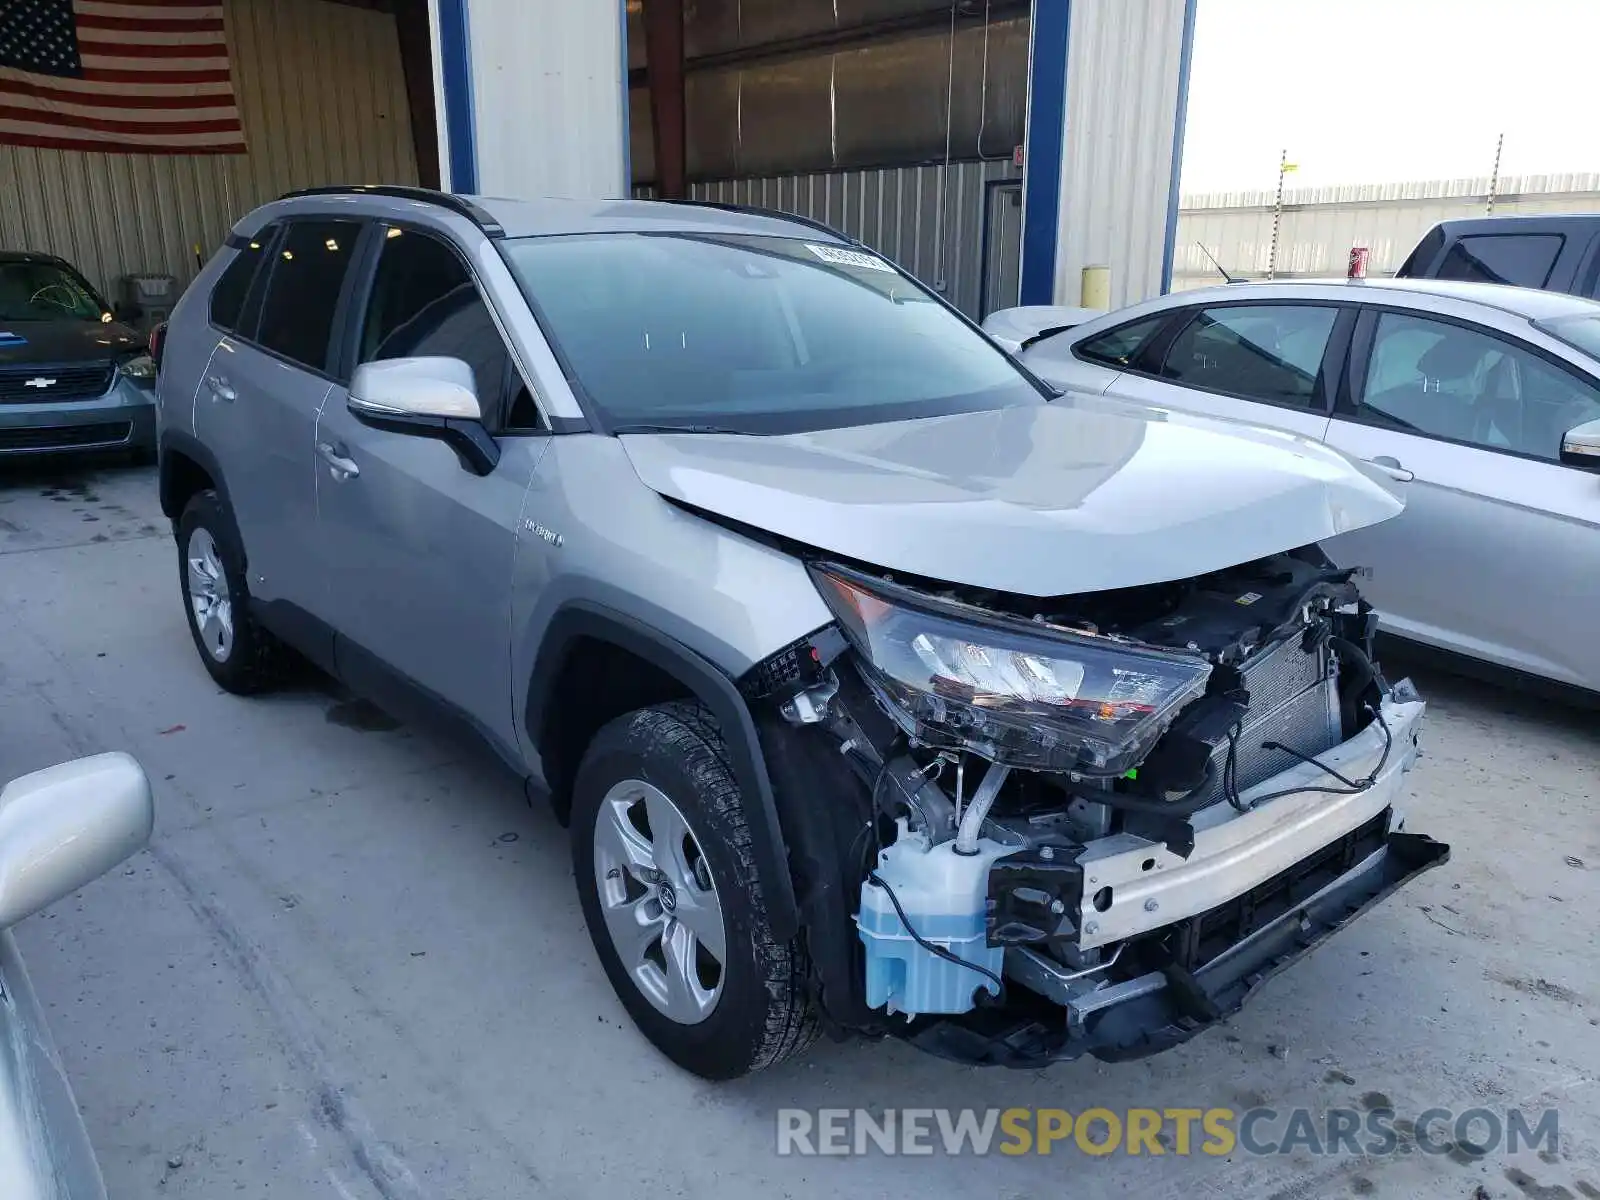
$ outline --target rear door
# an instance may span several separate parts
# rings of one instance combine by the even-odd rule
[[[1326,431],[1332,392],[1331,381],[1341,367],[1354,310],[1330,303],[1310,301],[1240,301],[1192,309],[1137,354],[1127,370],[1117,376],[1104,394],[1146,405],[1241,420],[1320,439]]]
[[[332,334],[347,293],[360,223],[349,219],[297,218],[286,222],[271,250],[262,283],[247,302],[234,334],[221,338],[195,396],[195,433],[217,458],[245,552],[252,596],[267,605],[315,613],[321,604],[321,578],[314,559],[315,496],[314,435],[317,415],[328,396],[344,387],[331,362]]]
[[[1363,314],[1355,336],[1351,384],[1329,428],[1327,442],[1349,454],[1416,478],[1405,485],[1407,511],[1393,520],[1331,540],[1324,547],[1339,564],[1371,567],[1364,591],[1393,630],[1414,639],[1550,678],[1600,689],[1600,645],[1587,632],[1596,579],[1600,579],[1600,475],[1559,463],[1563,431],[1600,415],[1600,383],[1533,345],[1470,322],[1406,311],[1378,310]]]

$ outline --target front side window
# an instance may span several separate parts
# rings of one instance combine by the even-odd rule
[[[39,260],[0,261],[0,320],[11,322],[67,320],[101,322],[108,310],[85,281],[72,270],[59,263]]]
[[[507,260],[578,389],[614,429],[700,427],[755,433],[782,433],[1044,402],[1044,395],[1005,355],[891,265],[868,252],[785,237],[687,233],[655,234],[609,233],[514,239],[501,244]]]
[[[334,318],[344,279],[351,263],[360,227],[356,222],[332,220],[292,220],[275,252],[256,339],[261,345],[313,370],[326,371]]]
[[[1167,381],[1224,393],[1244,399],[1307,409],[1316,401],[1320,368],[1338,312],[1335,307],[1289,304],[1223,306],[1200,311],[1176,337],[1167,352],[1160,374]]]
[[[1541,288],[1546,285],[1564,243],[1564,237],[1559,234],[1494,234],[1463,236],[1450,248],[1438,271],[1438,278]]]
[[[1569,429],[1600,417],[1600,384],[1582,378],[1513,343],[1480,330],[1405,314],[1385,312],[1378,316],[1369,366],[1360,399],[1360,411],[1368,418],[1406,431],[1558,461],[1563,434]]]
[[[361,334],[359,362],[408,357],[440,356],[461,359],[472,368],[478,395],[487,413],[505,384],[508,352],[487,308],[460,258],[444,243],[424,233],[389,228],[386,232]]]
[[[1136,354],[1153,333],[1163,324],[1169,314],[1162,314],[1156,317],[1134,322],[1092,337],[1075,347],[1078,356],[1089,361],[1119,369],[1127,368]]]

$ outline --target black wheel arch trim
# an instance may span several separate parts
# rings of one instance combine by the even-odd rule
[[[208,474],[219,496],[230,513],[232,508],[224,477],[216,457],[208,447],[192,434],[182,430],[168,428],[161,431],[158,450],[160,464],[159,473],[159,497],[164,515],[175,522],[181,515],[182,505],[176,505],[176,512],[170,494],[169,482],[171,477],[170,454],[175,452],[195,462]]]
[[[526,731],[535,748],[541,746],[555,687],[572,645],[584,637],[608,642],[648,662],[680,681],[713,714],[722,730],[746,807],[745,815],[775,937],[788,940],[798,932],[799,920],[792,876],[774,794],[752,715],[733,678],[695,650],[626,614],[589,602],[573,599],[553,614],[537,652],[527,692]]]

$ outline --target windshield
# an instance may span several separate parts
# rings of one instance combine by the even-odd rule
[[[517,239],[502,243],[511,267],[580,393],[614,432],[645,429],[783,433],[1045,402],[1043,394],[1004,355],[908,278],[876,255],[831,244],[764,236],[614,233]]]
[[[1535,322],[1535,327],[1575,347],[1596,359],[1600,359],[1600,312]]]
[[[61,264],[47,261],[2,261],[0,265],[0,321],[47,321],[69,319],[100,322],[107,310],[86,283],[72,271]]]

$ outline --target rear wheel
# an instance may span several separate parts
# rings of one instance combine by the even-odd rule
[[[277,642],[250,614],[248,585],[234,523],[216,492],[205,489],[189,499],[175,531],[179,552],[179,574],[190,631],[207,672],[223,689],[240,695],[262,691],[274,682],[281,653]]]
[[[809,963],[797,942],[778,942],[772,934],[739,792],[720,733],[705,709],[692,703],[671,703],[637,711],[608,724],[595,737],[577,774],[572,815],[574,869],[589,931],[611,983],[639,1029],[675,1063],[707,1079],[729,1079],[779,1063],[808,1047],[818,1034],[816,1014],[805,991]]]

